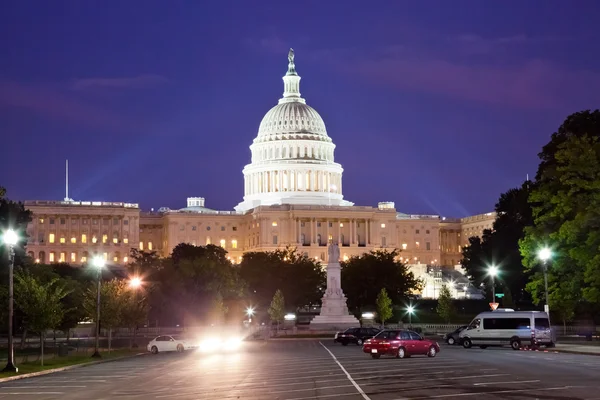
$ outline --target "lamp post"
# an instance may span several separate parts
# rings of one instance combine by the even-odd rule
[[[545,310],[548,314],[549,312],[548,288],[547,271],[547,262],[552,258],[552,253],[550,249],[544,246],[538,253],[538,257],[542,260],[543,266],[544,281],[545,289]]]
[[[246,309],[246,313],[249,319],[249,322],[251,322],[251,319],[254,314],[254,309],[253,307],[249,307]]]
[[[496,296],[495,295],[495,277],[498,275],[499,271],[497,267],[493,265],[489,267],[488,273],[491,278],[492,288],[492,303],[495,303]]]
[[[92,358],[101,358],[101,354],[99,352],[100,321],[100,314],[101,292],[101,275],[102,269],[105,264],[105,260],[99,256],[95,256],[92,262],[93,266],[97,268],[97,293],[96,316],[96,329],[95,346],[95,350],[93,354],[92,353]]]
[[[407,308],[407,310],[409,317],[409,327],[412,327],[412,315],[414,311],[414,307],[411,305],[410,304]]]
[[[2,372],[18,372],[18,368],[14,364],[14,354],[13,331],[13,306],[14,298],[13,300],[14,292],[13,281],[14,259],[15,254],[14,247],[18,242],[19,238],[17,234],[14,230],[10,229],[4,232],[3,239],[4,242],[8,248],[9,264],[9,282],[8,327],[8,352],[7,363]]]
[[[139,289],[141,288],[142,284],[143,283],[141,278],[139,277],[132,277],[131,279],[130,277],[129,285],[132,290],[134,290],[135,296],[134,294],[134,299],[136,308],[137,308],[139,304],[138,303],[139,299],[138,298]],[[137,337],[137,322],[135,328],[134,326],[133,338],[133,342],[131,345],[132,348],[137,348],[136,335]]]

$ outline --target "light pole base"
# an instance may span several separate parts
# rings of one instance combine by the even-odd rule
[[[14,372],[14,373],[18,372],[18,368],[11,362],[8,362],[7,364],[1,372],[3,373],[7,373]]]
[[[97,351],[96,351],[92,354],[91,358],[102,358],[101,354]]]

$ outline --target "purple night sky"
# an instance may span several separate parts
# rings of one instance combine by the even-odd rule
[[[163,207],[184,208],[186,196],[206,196],[206,207],[229,210],[243,198],[242,168],[250,161],[249,146],[256,135],[261,118],[281,97],[289,47],[295,48],[302,95],[321,115],[336,146],[336,159],[344,168],[344,197],[358,205],[376,205],[378,201],[394,201],[401,212],[462,216],[491,211],[500,193],[536,174],[538,152],[569,113],[598,107],[600,100],[600,60],[598,56],[600,1],[394,1],[384,2],[346,1],[54,1],[6,0],[0,6],[0,128],[2,144],[0,185],[7,187],[9,198],[23,200],[58,200],[64,197],[64,160],[69,158],[71,195],[74,199],[137,202],[145,209]]]

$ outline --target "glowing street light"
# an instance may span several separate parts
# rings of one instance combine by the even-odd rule
[[[13,229],[7,229],[2,236],[2,240],[8,248],[9,262],[9,301],[8,308],[9,306],[8,315],[8,352],[7,363],[2,372],[18,372],[18,368],[14,364],[14,354],[13,331],[13,321],[14,287],[13,283],[14,259],[15,253],[14,248],[17,244],[19,240],[18,234]]]
[[[246,311],[247,317],[248,315],[249,322],[251,322],[252,316],[253,316],[255,311],[253,307],[247,307]]]
[[[142,284],[142,279],[139,277],[132,277],[134,278],[130,278],[129,284],[131,288],[136,289],[140,288]]]
[[[415,308],[411,305],[410,304],[407,308],[407,312],[409,317],[409,326],[412,326],[412,315],[415,311]]]
[[[488,274],[491,278],[492,286],[492,303],[496,303],[495,286],[495,277],[499,275],[499,270],[497,266],[491,265],[488,270]]]
[[[92,264],[97,270],[97,293],[96,316],[96,329],[95,346],[95,350],[91,357],[95,358],[101,358],[99,351],[100,320],[101,289],[101,272],[105,265],[105,261],[101,256],[97,256],[92,259]]]
[[[542,259],[543,267],[544,278],[545,288],[545,310],[548,314],[549,312],[548,289],[547,272],[547,264],[550,260],[552,256],[552,250],[547,247],[543,247],[538,253],[538,258]]]

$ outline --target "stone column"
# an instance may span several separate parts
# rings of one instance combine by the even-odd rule
[[[351,228],[351,244],[354,245],[356,244],[357,240],[356,236],[357,232],[356,219],[352,219]]]
[[[365,241],[366,245],[370,245],[371,241],[371,221],[372,220],[368,219],[366,221],[366,236]]]
[[[309,222],[311,226],[311,234],[310,241],[311,245],[314,245],[316,242],[316,232],[315,226],[316,228],[316,223],[314,218],[311,218]]]
[[[341,241],[341,228],[340,226],[341,220],[339,220],[335,223],[337,223],[337,241],[339,244],[339,246],[342,246],[344,244]]]
[[[326,242],[328,246],[329,244],[329,239],[330,233],[329,220],[327,219],[325,219],[326,227]]]
[[[296,229],[297,235],[296,243],[300,244],[301,242],[301,221],[298,217],[296,220],[297,225]]]

